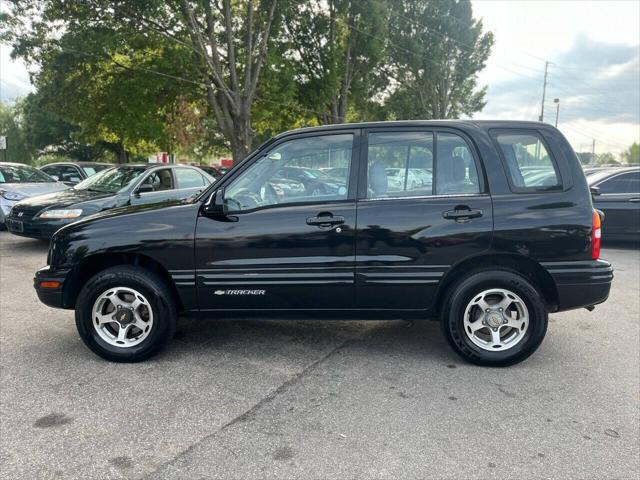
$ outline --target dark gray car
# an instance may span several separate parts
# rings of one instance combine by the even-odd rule
[[[587,180],[591,188],[594,207],[604,212],[605,216],[602,226],[603,240],[640,242],[640,167],[629,167],[627,168],[613,168],[599,171],[588,176]]]
[[[141,164],[143,165],[124,165],[105,170],[92,176],[63,192],[39,196],[17,203],[7,218],[7,228],[13,234],[35,238],[50,238],[56,230],[65,225],[92,214],[113,208],[124,206],[146,204],[185,199],[201,191],[214,181],[212,177],[196,167],[176,165]]]

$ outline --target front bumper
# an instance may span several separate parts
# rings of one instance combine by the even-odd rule
[[[11,210],[16,201],[14,201],[8,200],[2,197],[0,197],[0,223],[5,223],[5,219],[9,216]]]
[[[558,311],[561,311],[596,305],[607,300],[613,278],[613,266],[605,260],[588,260],[586,261],[560,262],[551,262],[542,264],[550,274],[555,282],[558,294]]]
[[[67,219],[53,220],[39,219],[38,217],[27,219],[22,219],[14,215],[9,215],[6,223],[8,231],[15,235],[33,238],[49,240],[58,229],[80,219],[80,217],[73,219]]]
[[[36,271],[34,279],[34,287],[38,297],[41,302],[51,307],[58,308],[65,308],[64,295],[64,284],[70,271],[69,269],[52,269],[49,265]],[[56,288],[46,288],[42,287],[42,282],[58,282],[59,286]]]

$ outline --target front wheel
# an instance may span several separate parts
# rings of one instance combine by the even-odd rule
[[[484,366],[508,366],[522,361],[532,354],[540,345],[546,333],[548,321],[548,316],[540,293],[527,279],[513,272],[505,270],[490,270],[472,273],[452,287],[442,310],[441,323],[446,339],[455,351],[467,361]]]
[[[162,349],[174,335],[177,315],[172,293],[163,280],[155,273],[139,267],[123,265],[104,270],[98,273],[88,281],[81,291],[76,303],[76,325],[82,341],[95,353],[108,360],[119,362],[135,362],[145,360]]]

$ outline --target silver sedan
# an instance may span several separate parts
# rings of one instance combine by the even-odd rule
[[[30,197],[64,190],[70,188],[61,182],[55,180],[43,172],[33,167],[21,163],[0,162],[0,229],[5,229],[5,219],[16,202]]]

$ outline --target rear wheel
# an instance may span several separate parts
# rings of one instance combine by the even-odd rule
[[[517,273],[505,270],[491,270],[472,273],[452,287],[448,298],[443,307],[441,321],[444,334],[452,348],[466,360],[479,365],[492,366],[508,366],[524,360],[536,350],[545,336],[548,322],[548,316],[540,293],[528,280]]]
[[[83,341],[93,352],[108,360],[120,362],[133,362],[145,360],[162,349],[172,337],[175,330],[177,313],[172,293],[164,281],[153,272],[137,267],[125,265],[110,268],[98,273],[88,281],[81,291],[76,304],[76,326]]]

